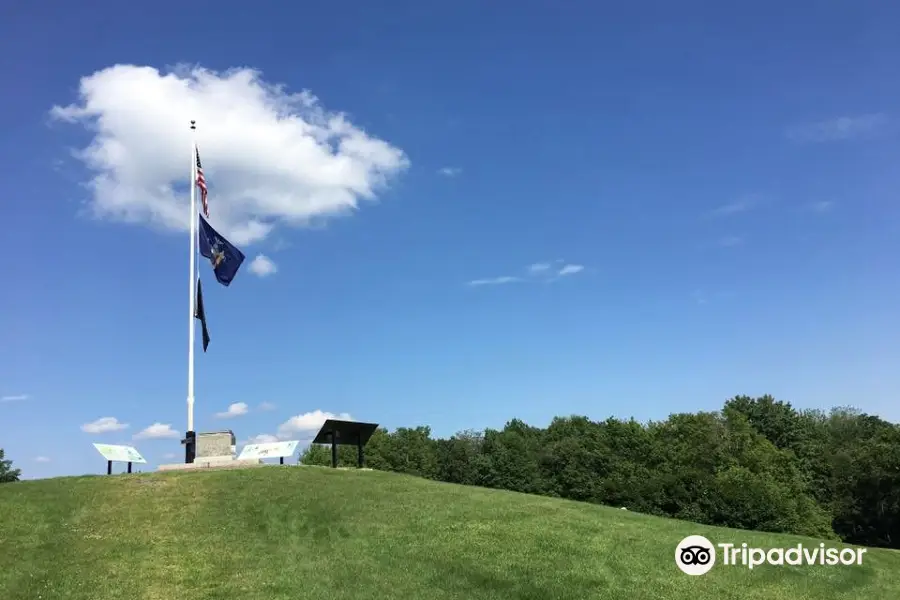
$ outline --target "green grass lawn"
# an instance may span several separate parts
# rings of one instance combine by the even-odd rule
[[[433,482],[389,473],[278,466],[253,469],[65,478],[0,485],[0,596],[3,600],[210,599],[430,600],[435,599],[585,599],[592,598],[717,600],[731,598],[776,600],[858,598],[885,600],[900,598],[900,551],[868,550],[861,566],[714,567],[710,573],[695,578],[681,573],[674,564],[675,545],[688,534],[701,534],[715,542],[745,542],[757,547],[818,546],[818,540],[707,527],[580,503]]]

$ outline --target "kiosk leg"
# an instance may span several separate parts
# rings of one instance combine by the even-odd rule
[[[107,465],[107,475],[111,475],[112,473],[112,461],[110,460]]]
[[[338,461],[338,456],[337,449],[336,436],[334,432],[331,433],[332,449],[332,467],[337,469]]]

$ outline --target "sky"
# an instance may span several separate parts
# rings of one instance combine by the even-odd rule
[[[543,427],[558,415],[660,420],[675,412],[718,409],[729,396],[771,394],[800,408],[849,406],[899,422],[900,154],[900,6],[886,2],[629,2],[338,2],[322,3],[156,2],[150,7],[98,1],[89,8],[57,2],[52,11],[24,2],[5,3],[0,21],[0,201],[4,261],[0,262],[0,443],[26,479],[103,472],[106,465],[91,443],[132,444],[148,459],[142,470],[184,459],[180,441],[187,424],[191,119],[209,190],[210,223],[248,257],[229,288],[217,284],[208,261],[198,263],[212,343],[195,355],[195,430],[233,429],[240,443],[281,439],[307,441],[330,414],[396,427],[428,425],[436,436],[503,425],[513,417]]]

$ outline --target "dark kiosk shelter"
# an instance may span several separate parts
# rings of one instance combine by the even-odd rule
[[[363,448],[377,428],[377,424],[327,419],[312,443],[317,444],[330,444],[332,451],[332,467],[336,469],[338,462],[337,445],[356,445],[358,449],[358,467],[362,468],[364,464]]]

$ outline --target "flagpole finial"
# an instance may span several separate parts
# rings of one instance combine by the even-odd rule
[[[190,127],[191,130],[196,130],[196,124],[195,126],[196,121],[195,120],[191,120],[190,123],[191,124]]]

